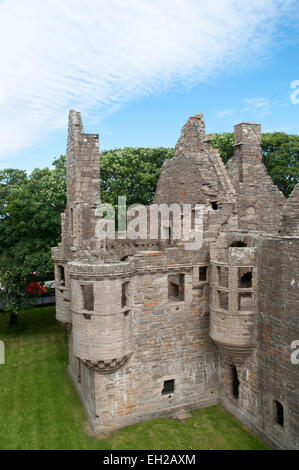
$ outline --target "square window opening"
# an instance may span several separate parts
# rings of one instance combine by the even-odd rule
[[[165,395],[169,394],[174,393],[175,387],[175,380],[173,379],[168,380],[164,381],[163,388],[161,393],[163,394],[161,395]]]

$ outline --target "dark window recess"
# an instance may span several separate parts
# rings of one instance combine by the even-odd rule
[[[120,261],[124,262],[125,261],[128,259],[128,255],[125,255],[127,256],[122,257]]]
[[[235,399],[238,399],[239,397],[239,387],[240,383],[238,377],[238,373],[236,367],[233,365],[231,369],[232,375],[232,394]]]
[[[170,300],[181,301],[185,300],[184,299],[184,274],[178,274],[174,275],[169,275],[168,278],[168,296]]]
[[[227,310],[228,309],[229,301],[229,297],[228,292],[218,291],[219,293],[219,302],[220,308]]]
[[[240,282],[240,287],[243,288],[251,288],[252,286],[252,272],[247,272],[241,277]]]
[[[232,243],[231,243],[230,247],[247,247],[247,244],[241,241],[236,241]]]
[[[78,358],[78,383],[81,383],[81,362]]]
[[[211,201],[211,206],[213,210],[218,210],[218,203],[215,201]]]
[[[284,409],[282,405],[279,401],[275,400],[274,403],[275,411],[275,424],[276,422],[279,426],[284,427]]]
[[[86,310],[93,311],[94,309],[94,290],[92,285],[81,285],[83,296],[83,309]]]
[[[85,314],[83,315],[86,320],[90,320],[91,319],[91,315],[89,314]]]
[[[164,381],[164,383],[163,388],[161,393],[164,394],[162,395],[174,393],[175,380],[173,379],[169,380]]]
[[[169,283],[169,297],[173,297],[174,298],[179,299],[179,286],[177,284],[170,282]]]
[[[199,270],[199,280],[202,281],[206,281],[207,277],[207,268],[205,265],[204,267],[200,267]]]
[[[123,312],[123,313],[125,317],[129,316],[130,312],[130,310],[127,310]]]
[[[59,272],[60,283],[61,285],[65,285],[65,268],[62,266],[58,266]]]
[[[129,303],[129,282],[125,282],[123,283],[122,284],[122,291],[121,302],[121,306],[124,307],[128,305]]]

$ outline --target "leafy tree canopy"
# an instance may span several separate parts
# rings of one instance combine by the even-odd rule
[[[0,281],[2,288],[1,301],[7,310],[13,310],[17,314],[24,303],[26,296],[25,287],[30,280],[30,273],[34,271],[37,279],[41,282],[53,277],[53,265],[50,255],[50,249],[58,243],[60,231],[60,213],[64,210],[66,201],[65,180],[65,158],[62,157],[54,162],[54,169],[35,169],[28,177],[25,171],[9,169],[0,171]]]

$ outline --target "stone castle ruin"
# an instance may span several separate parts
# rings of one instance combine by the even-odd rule
[[[84,133],[80,113],[70,110],[67,152],[67,207],[62,216],[61,244],[52,250],[55,267],[57,320],[67,328],[69,337],[69,373],[86,411],[94,433],[109,431],[137,422],[161,416],[171,416],[194,409],[219,404],[231,413],[274,448],[299,449],[299,366],[292,358],[294,341],[299,339],[298,322],[299,298],[299,184],[287,200],[272,182],[262,162],[260,124],[242,123],[235,126],[235,152],[225,168],[217,150],[211,148],[211,137],[206,136],[202,113],[190,118],[183,128],[173,158],[165,161],[156,190],[155,204],[191,204],[193,214],[197,204],[204,205],[203,244],[198,250],[187,250],[188,242],[172,239],[171,223],[161,227],[169,232],[171,238],[164,240],[160,230],[158,238],[99,240],[95,235],[100,199],[99,135]]]

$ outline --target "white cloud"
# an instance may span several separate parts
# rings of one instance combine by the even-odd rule
[[[206,80],[224,70],[243,65],[253,57],[263,54],[272,39],[276,24],[291,7],[293,1],[279,0],[254,0],[245,3],[238,0],[214,0],[209,2],[196,0],[3,0],[0,3],[0,79],[5,85],[5,102],[0,107],[0,156],[6,156],[10,152],[22,149],[45,137],[46,133],[65,127],[68,109],[72,107],[80,111],[90,119],[114,110],[124,102],[137,98],[143,94],[153,94],[179,83],[191,84]]]
[[[217,112],[216,117],[219,118],[223,118],[228,116],[232,114],[232,110],[231,109],[227,109],[222,111]]]
[[[271,114],[270,107],[271,104],[269,99],[268,99],[264,97],[257,97],[253,98],[246,98],[244,99],[245,105],[243,112],[251,112],[257,115],[261,116]]]

